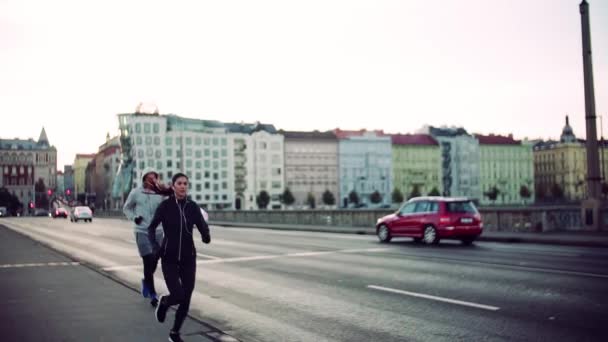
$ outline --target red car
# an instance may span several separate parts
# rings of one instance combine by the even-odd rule
[[[68,213],[66,209],[62,208],[57,208],[53,210],[52,215],[53,218],[62,217],[66,218],[68,217]]]
[[[378,219],[376,226],[376,231],[380,242],[387,243],[394,237],[412,237],[417,242],[421,241],[427,244],[436,244],[442,239],[459,239],[465,244],[470,244],[482,233],[483,227],[481,216],[471,200],[464,198],[436,197],[416,197],[405,203],[397,212]]]

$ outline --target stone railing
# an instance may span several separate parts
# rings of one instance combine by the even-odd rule
[[[390,209],[366,209],[362,210],[217,210],[209,211],[210,223],[235,222],[258,223],[321,226],[356,227],[374,227],[378,218],[394,212]],[[488,231],[523,232],[578,231],[582,230],[580,206],[549,206],[543,207],[532,206],[528,207],[483,207],[479,208],[484,224],[484,228]],[[96,211],[94,216],[103,217],[125,217],[121,211]],[[608,231],[608,209],[603,209],[601,214],[603,231]]]

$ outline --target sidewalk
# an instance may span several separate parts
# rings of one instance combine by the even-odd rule
[[[542,233],[510,232],[502,232],[484,231],[482,235],[478,238],[478,241],[483,241],[509,243],[527,243],[591,247],[608,247],[608,232],[546,232]],[[228,227],[245,227],[269,229],[297,231],[308,231],[368,235],[376,235],[374,227],[331,226],[275,224],[237,222],[217,221],[211,220],[209,224]]]
[[[0,225],[0,294],[0,340],[7,341],[96,341],[102,342],[115,341],[140,341],[144,342],[167,341],[169,331],[173,322],[174,311],[170,310],[164,324],[158,323],[154,317],[154,310],[147,300],[134,290],[114,281],[100,273],[11,230]],[[213,327],[188,317],[182,329],[182,338],[186,341],[208,342],[213,341],[236,341]]]

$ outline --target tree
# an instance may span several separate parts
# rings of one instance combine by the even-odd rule
[[[295,199],[289,188],[286,188],[283,193],[281,199],[282,203],[288,206],[292,205],[295,201]]]
[[[332,192],[331,191],[327,189],[323,194],[322,196],[322,200],[325,205],[331,206],[335,204],[335,198]]]
[[[532,194],[528,187],[526,185],[522,185],[519,192],[520,196],[524,201],[524,202],[531,197]]]
[[[560,185],[556,183],[553,183],[550,190],[552,197],[557,200],[562,199],[564,196],[564,192]]]
[[[601,191],[604,196],[604,197],[608,196],[608,184],[604,182],[603,182],[601,186]]]
[[[485,192],[484,195],[493,202],[495,201],[500,193],[500,192],[496,186],[492,186],[492,188],[488,191]]]
[[[23,205],[16,196],[8,191],[8,189],[4,188],[0,188],[0,206],[5,207],[6,207],[8,212],[12,215],[16,215],[16,213]]]
[[[262,190],[256,198],[256,202],[258,206],[259,209],[266,209],[270,201],[270,197],[268,193],[264,190]]]
[[[440,196],[440,193],[438,189],[436,188],[438,187],[433,187],[431,191],[429,192],[428,196]]]
[[[410,198],[420,197],[421,195],[419,188],[419,187],[417,184],[413,186],[408,198],[412,199]]]
[[[350,203],[354,203],[355,205],[359,204],[359,197],[356,191],[354,190],[349,193],[348,198]]]
[[[370,196],[370,201],[375,204],[377,204],[381,202],[382,200],[382,196],[376,189]]]
[[[42,178],[38,178],[40,179],[35,183],[34,189],[35,187],[36,197],[35,195],[36,200],[36,204],[35,202],[37,208],[47,208],[49,204],[49,203],[46,191],[46,187]]]
[[[313,193],[308,193],[308,196],[306,202],[308,205],[310,209],[315,209],[316,205],[316,201]]]
[[[401,203],[404,201],[404,197],[402,192],[397,188],[395,188],[392,193],[392,202],[395,203]]]

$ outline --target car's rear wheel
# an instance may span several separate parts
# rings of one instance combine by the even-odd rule
[[[428,245],[431,244],[437,244],[439,241],[435,227],[431,226],[426,226],[424,230],[423,242]]]
[[[381,225],[378,229],[377,234],[378,238],[381,243],[386,243],[390,242],[392,238],[389,228],[385,225]]]

